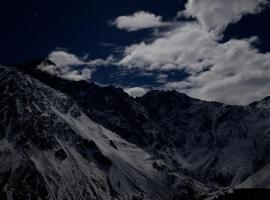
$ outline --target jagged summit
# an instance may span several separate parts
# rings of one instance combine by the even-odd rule
[[[57,76],[54,76],[39,69],[38,66],[43,65],[55,65],[55,63],[54,63],[48,59],[33,59],[35,60],[30,60],[22,64],[15,65],[16,68],[25,73],[28,74],[49,85],[56,89],[62,90],[66,90],[66,92],[70,92],[70,93],[74,92],[79,93],[79,91],[83,91],[85,90],[101,88],[99,85],[91,81],[82,80],[76,81],[74,81],[63,79]],[[107,92],[114,90],[116,93],[123,92],[124,95],[125,94],[121,88],[117,88],[110,86],[103,86],[105,87],[101,87]]]
[[[22,68],[26,68],[31,69],[32,66],[32,69],[34,69],[39,65],[43,63],[43,64],[48,65],[55,65],[55,63],[50,60],[46,58],[47,59],[41,58],[37,59],[35,59],[29,60],[23,63],[24,64],[18,64],[14,66],[21,68],[22,70]]]
[[[47,59],[34,59],[26,62],[22,64],[12,65],[10,66],[14,66],[18,68],[19,70],[24,72],[32,76],[33,76],[43,82],[50,84],[50,81],[52,81],[51,85],[54,87],[60,87],[58,88],[62,87],[56,85],[68,85],[68,83],[70,83],[75,86],[77,85],[81,90],[83,90],[90,87],[95,88],[102,88],[107,92],[111,91],[111,94],[113,93],[112,91],[114,91],[119,94],[121,93],[125,95],[127,94],[120,88],[116,88],[112,86],[102,86],[102,87],[95,83],[91,81],[86,81],[82,80],[80,81],[76,81],[66,80],[52,75],[42,71],[38,69],[38,66],[42,64],[45,65],[56,65],[51,60]],[[161,94],[165,93],[164,94],[168,97],[173,94],[176,95],[184,97],[182,98],[186,98],[188,97],[185,93],[180,93],[174,90],[170,91],[156,90],[150,90],[144,95],[147,96],[151,96]],[[57,81],[60,84],[56,84]]]
[[[266,108],[270,108],[270,95],[269,97],[265,97],[265,98],[261,100],[250,104],[250,106],[255,106],[259,108],[266,109]]]

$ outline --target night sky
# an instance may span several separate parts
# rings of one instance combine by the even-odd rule
[[[118,61],[124,58],[124,50],[132,44],[139,44],[143,41],[149,46],[157,40],[164,37],[164,33],[174,33],[180,25],[188,22],[190,26],[194,23],[203,24],[207,19],[200,19],[200,16],[182,17],[176,18],[178,12],[185,10],[186,1],[182,0],[115,0],[111,1],[105,0],[48,0],[44,1],[32,0],[3,0],[0,5],[0,21],[1,25],[0,38],[0,64],[11,64],[22,63],[28,60],[38,58],[46,58],[51,52],[59,50],[67,52],[81,59],[87,54],[89,60],[106,59],[109,55],[115,58],[116,62],[104,65],[96,66],[91,76],[92,80],[104,84],[109,84],[125,88],[140,87],[146,90],[154,88],[169,89],[173,88],[197,98],[208,100],[215,100],[231,104],[246,104],[270,94],[267,89],[270,85],[269,77],[261,77],[265,82],[258,84],[258,75],[255,82],[252,77],[250,82],[236,81],[235,85],[240,86],[239,90],[228,89],[230,87],[235,88],[234,85],[224,86],[227,94],[222,94],[213,91],[220,89],[220,87],[210,91],[206,85],[200,85],[197,80],[191,84],[188,78],[197,77],[219,64],[213,57],[214,63],[208,55],[198,57],[198,60],[210,60],[209,66],[201,70],[189,70],[188,65],[194,64],[184,61],[174,67],[167,69],[162,68],[166,64],[155,66],[153,70],[150,66],[152,62],[143,60],[143,67],[135,67],[128,64],[119,65]],[[256,36],[256,42],[250,42],[252,49],[256,51],[254,58],[258,54],[258,60],[248,62],[258,64],[268,74],[268,53],[270,49],[270,9],[265,5],[261,11],[254,13],[241,13],[241,18],[228,23],[223,30],[215,34],[221,38],[215,40],[220,46],[233,40],[241,41]],[[126,31],[111,23],[120,16],[130,16],[139,11],[152,13],[156,16],[162,16],[162,21],[174,25],[154,28],[146,28],[135,31]],[[263,91],[255,95],[256,87],[265,87]],[[140,54],[135,60],[137,65],[141,65]],[[243,92],[240,97],[245,99],[237,102],[239,91]],[[210,4],[216,0],[200,0]],[[241,90],[248,85],[253,90]],[[200,1],[194,0],[192,9]],[[164,57],[171,52],[164,49]],[[234,4],[242,0],[229,0]],[[227,99],[228,93],[233,94],[231,99]],[[230,70],[230,74],[237,76],[236,72]],[[256,2],[261,0],[246,0],[250,2]],[[163,54],[159,52],[157,57],[163,57]],[[246,70],[250,73],[256,73],[251,70]],[[82,63],[81,68],[86,66]],[[188,66],[183,67],[182,63]],[[217,79],[210,81],[211,83]]]
[[[67,49],[71,52],[77,54],[82,55],[86,53],[91,55],[91,57],[104,57],[110,54],[111,50],[106,47],[102,46],[103,42],[108,43],[112,43],[118,46],[127,45],[139,41],[146,36],[149,31],[145,31],[129,34],[114,27],[108,25],[109,21],[121,15],[126,15],[131,14],[139,10],[149,11],[162,16],[166,19],[170,19],[174,17],[179,10],[183,9],[184,4],[180,1],[174,0],[167,1],[161,0],[116,0],[112,1],[104,0],[48,0],[44,1],[32,0],[17,1],[11,0],[1,1],[1,10],[0,14],[1,26],[0,40],[1,46],[0,63],[20,63],[33,58],[41,58],[45,57],[53,50],[58,47]]]

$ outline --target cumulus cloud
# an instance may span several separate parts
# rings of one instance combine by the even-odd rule
[[[179,13],[194,17],[200,21],[204,28],[208,29],[215,29],[221,32],[228,24],[237,22],[241,19],[243,15],[259,13],[269,2],[266,0],[210,0],[189,0],[186,5],[186,10]]]
[[[134,97],[138,97],[142,96],[147,93],[148,90],[144,88],[140,87],[134,87],[130,88],[127,88],[123,90],[128,94],[130,94],[128,95]]]
[[[75,65],[81,65],[85,62],[81,60],[81,59],[76,56],[72,54],[61,50],[56,50],[58,51],[54,51],[49,54],[48,59],[55,63],[58,66]]]
[[[132,15],[126,16],[121,16],[115,19],[112,23],[112,25],[116,26],[117,28],[131,32],[131,31],[135,31],[143,29],[160,27],[168,25],[168,23],[162,21],[162,17],[161,16],[157,16],[154,14],[148,12],[142,11],[138,11]]]
[[[40,64],[37,68],[42,71],[46,72],[52,75],[57,76],[64,79],[75,81],[86,80],[90,80],[91,78],[92,73],[95,69],[96,66],[101,65],[107,65],[113,62],[114,62],[114,60],[111,56],[104,60],[102,59],[88,60],[87,57],[83,58],[81,58],[75,55],[62,50],[55,50],[49,54],[48,59],[54,63],[56,65],[52,65],[45,63]]]
[[[143,68],[149,70],[163,70],[180,69],[187,68],[194,71],[200,71],[204,68],[210,65],[209,61],[205,58],[202,62],[202,58],[211,57],[212,47],[216,45],[216,41],[219,37],[214,34],[206,32],[202,29],[200,24],[196,23],[187,23],[186,25],[182,25],[174,29],[163,34],[162,37],[158,38],[153,42],[149,44],[142,42],[139,44],[135,44],[130,46],[125,49],[123,59],[119,61],[119,64],[125,66],[132,68]]]
[[[186,93],[194,97],[206,100],[213,100],[223,102],[229,104],[237,104],[244,105],[263,98],[268,95],[270,95],[270,53],[263,54],[258,52],[257,50],[250,45],[250,40],[232,40],[224,44],[220,44],[213,48],[211,61],[213,66],[210,69],[200,73],[189,76],[186,80],[178,82],[167,83],[164,88],[169,89],[173,88]]]
[[[261,53],[251,45],[259,39],[255,37],[244,39],[232,39],[225,43],[221,43],[222,35],[222,31],[229,23],[233,23],[239,20],[243,15],[257,13],[261,11],[266,4],[265,0],[230,0],[226,1],[218,0],[189,0],[186,5],[186,10],[182,12],[186,15],[193,16],[196,20],[192,22],[174,22],[174,27],[160,34],[149,43],[143,42],[126,47],[124,53],[123,58],[119,61],[119,65],[129,68],[138,68],[144,70],[160,70],[162,71],[174,69],[185,70],[190,76],[186,79],[178,82],[166,83],[163,88],[168,89],[174,88],[186,93],[194,97],[206,100],[214,100],[231,104],[247,104],[253,101],[258,100],[270,94],[269,88],[270,84],[270,53]]]
[[[92,70],[88,68],[78,69],[76,69],[72,67],[67,65],[66,66],[48,65],[44,65],[42,62],[42,64],[38,66],[38,69],[45,72],[55,76],[57,76],[64,79],[75,81],[86,80],[90,80],[91,78]]]

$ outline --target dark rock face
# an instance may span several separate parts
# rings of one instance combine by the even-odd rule
[[[228,194],[224,194],[220,195],[214,199],[217,200],[268,200],[270,195],[270,190],[266,189],[240,189],[242,190],[237,190],[232,192]]]
[[[79,81],[75,82],[61,79],[42,72],[36,69],[37,63],[40,64],[41,60],[31,61],[22,65],[17,66],[19,69],[27,73],[48,85],[70,96],[80,107],[86,114],[106,127],[133,142],[137,143],[141,143],[141,145],[145,145],[149,142],[144,139],[146,133],[143,123],[146,119],[146,112],[143,107],[130,97],[121,89],[110,86],[101,88],[95,84],[84,81]],[[139,139],[137,136],[139,135],[143,136]]]
[[[142,97],[136,98],[129,97],[122,89],[111,87],[101,87],[95,84],[84,81],[73,82],[55,77],[37,70],[36,66],[44,60],[36,60],[15,67],[0,67],[0,104],[1,108],[0,117],[0,155],[2,167],[0,165],[0,197],[7,199],[9,194],[14,199],[21,199],[26,198],[24,194],[29,194],[34,200],[37,196],[41,199],[128,199],[132,198],[147,199],[154,199],[158,194],[164,199],[176,198],[197,199],[203,198],[228,186],[232,187],[238,185],[270,163],[270,150],[269,141],[270,125],[269,121],[270,113],[268,106],[268,98],[247,106],[229,106],[215,102],[207,102],[192,98],[174,91],[151,91]],[[21,173],[17,173],[17,167],[24,169]],[[47,64],[54,65],[51,61],[45,60]]]
[[[154,169],[150,168],[151,163],[149,154],[135,145],[130,143],[91,120],[84,112],[76,102],[76,99],[58,90],[52,88],[32,77],[12,67],[0,67],[0,91],[1,95],[0,102],[1,109],[0,116],[0,136],[0,194],[3,199],[36,199],[49,200],[53,199],[66,200],[101,199],[128,199],[132,196],[140,196],[144,194],[145,198],[149,199],[168,194],[159,191],[162,185],[159,181],[162,175],[155,173]]]

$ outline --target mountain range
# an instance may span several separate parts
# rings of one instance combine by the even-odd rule
[[[50,60],[38,59],[20,65],[0,66],[0,199],[15,200],[86,200],[90,199],[105,200],[138,200],[147,199],[164,200],[181,199],[185,200],[216,199],[234,199],[233,194],[252,197],[263,200],[269,198],[270,178],[270,96],[246,106],[235,106],[214,102],[202,101],[174,91],[153,90],[140,97],[132,98],[120,88],[99,85],[89,81],[70,81],[39,71],[38,65],[55,65]],[[255,196],[262,193],[261,188],[266,194],[262,197]]]

